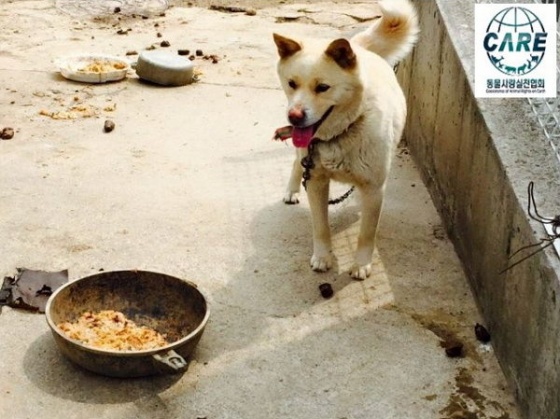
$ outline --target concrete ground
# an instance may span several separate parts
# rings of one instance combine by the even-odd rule
[[[364,282],[353,281],[347,276],[359,218],[355,202],[346,202],[330,211],[338,266],[331,272],[317,275],[308,268],[311,244],[308,205],[304,196],[299,206],[285,206],[281,201],[293,156],[292,147],[270,141],[274,129],[284,124],[285,101],[275,76],[275,52],[270,33],[335,36],[356,29],[358,22],[375,15],[369,5],[320,3],[259,9],[255,16],[222,13],[204,8],[171,8],[165,15],[148,19],[107,17],[101,19],[61,13],[50,1],[0,1],[0,127],[10,126],[17,130],[13,139],[0,141],[0,275],[12,275],[17,267],[50,270],[69,269],[71,280],[103,270],[144,268],[195,281],[210,300],[211,320],[185,375],[124,380],[107,378],[83,371],[61,358],[42,315],[4,308],[0,317],[0,418],[244,418],[423,419],[446,418],[515,419],[519,417],[491,347],[477,343],[472,328],[481,319],[457,257],[407,151],[400,148],[392,172],[378,239],[374,275]],[[182,88],[162,88],[140,82],[133,73],[124,81],[105,85],[85,85],[62,79],[53,61],[66,54],[99,52],[123,56],[128,50],[140,51],[163,40],[170,41],[169,51],[186,48],[220,56],[218,64],[196,58],[200,82]],[[449,359],[440,345],[448,337],[463,341],[466,357]],[[68,110],[77,103],[82,111],[69,112],[76,119],[54,119],[43,114]],[[336,296],[323,300],[317,286],[324,282],[332,283]],[[107,135],[102,128],[106,117],[115,121],[116,129]]]

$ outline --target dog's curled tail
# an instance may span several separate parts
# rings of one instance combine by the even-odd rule
[[[378,2],[382,13],[382,17],[378,19],[367,29],[355,35],[351,41],[381,56],[391,65],[395,65],[409,54],[417,40],[419,32],[419,28],[418,17],[415,8],[409,0],[382,0]]]

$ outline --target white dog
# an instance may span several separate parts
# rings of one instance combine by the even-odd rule
[[[353,185],[360,192],[362,217],[355,262],[350,273],[355,279],[364,279],[370,275],[375,239],[384,195],[385,185],[395,148],[402,135],[406,117],[405,98],[392,68],[412,50],[419,32],[417,14],[409,0],[384,0],[378,3],[383,14],[369,28],[350,39],[338,39],[331,41],[309,40],[295,40],[274,33],[274,39],[279,53],[278,73],[288,100],[287,116],[291,126],[284,129],[284,136],[291,137],[297,153],[284,201],[288,203],[296,203],[304,170],[300,161],[307,156],[307,164],[314,166],[305,172],[311,177],[305,184],[312,215],[313,241],[312,270],[326,272],[332,265],[333,260],[328,215],[329,185],[330,179]]]

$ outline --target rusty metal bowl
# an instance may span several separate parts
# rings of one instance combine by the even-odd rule
[[[63,355],[75,363],[86,369],[103,375],[115,377],[134,377],[183,372],[188,368],[189,358],[201,338],[209,317],[209,311],[206,299],[194,283],[163,274],[145,271],[114,271],[100,273],[71,282],[56,290],[48,300],[45,313],[47,321],[56,342]],[[114,351],[95,348],[69,338],[56,326],[62,322],[75,321],[86,311],[98,312],[102,310],[113,310],[123,312],[125,316],[139,325],[149,327],[165,335],[170,343],[162,348],[138,351]]]

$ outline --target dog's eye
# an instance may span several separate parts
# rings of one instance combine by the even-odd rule
[[[328,91],[330,88],[330,86],[326,84],[322,83],[320,83],[315,87],[315,91],[316,93],[320,93]]]
[[[295,89],[298,87],[296,82],[293,80],[289,80],[288,84],[290,88]]]

